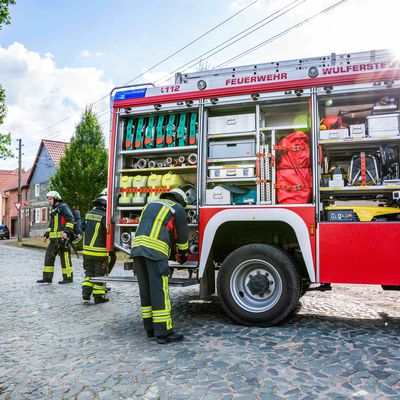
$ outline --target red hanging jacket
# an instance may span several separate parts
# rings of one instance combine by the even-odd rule
[[[304,204],[310,202],[312,195],[312,178],[310,164],[310,151],[308,141],[308,136],[303,132],[297,131],[288,135],[279,142],[275,149],[277,152],[277,171],[276,178],[277,200],[279,204]]]

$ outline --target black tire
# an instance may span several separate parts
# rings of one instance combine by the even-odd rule
[[[300,297],[303,297],[304,295],[309,289],[311,285],[312,284],[308,281],[303,281],[301,284],[301,293]]]
[[[217,277],[218,293],[223,308],[230,318],[240,324],[250,326],[271,326],[279,324],[295,310],[301,294],[301,281],[295,264],[288,254],[278,248],[264,244],[253,244],[240,247],[231,253],[223,262]]]

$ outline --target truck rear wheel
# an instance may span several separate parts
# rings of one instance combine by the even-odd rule
[[[224,261],[218,274],[218,294],[225,312],[236,322],[243,325],[256,326],[272,326],[279,323],[295,310],[301,294],[301,287],[299,274],[293,261],[285,252],[273,246],[262,244],[252,244],[240,247],[231,253]]]

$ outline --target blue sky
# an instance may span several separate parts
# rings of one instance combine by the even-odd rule
[[[146,70],[255,0],[116,0],[112,1],[98,0],[17,0],[17,4],[11,7],[11,25],[3,27],[0,33],[0,81],[7,94],[8,116],[0,131],[11,131],[14,140],[21,136],[25,145],[23,164],[28,169],[31,165],[41,138],[68,141],[85,106],[107,94],[112,87],[123,84]],[[348,0],[335,9],[312,20],[260,49],[234,62],[233,66],[306,57],[394,47],[398,45],[398,19],[399,0]],[[253,5],[228,22],[136,81],[156,81],[171,76],[170,72],[290,3],[296,5],[294,9],[235,44],[205,61],[209,67],[215,67],[234,56],[298,23],[340,0],[257,0]],[[107,98],[94,105],[107,138],[109,119]],[[17,160],[0,161],[0,169],[17,167]]]

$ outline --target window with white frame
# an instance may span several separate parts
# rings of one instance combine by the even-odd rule
[[[41,221],[41,208],[35,208],[35,223],[40,223]]]
[[[39,197],[40,195],[40,184],[35,184],[35,197]]]

